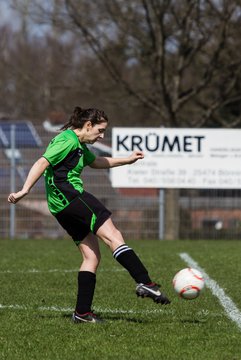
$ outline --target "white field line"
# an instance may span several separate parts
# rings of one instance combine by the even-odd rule
[[[52,269],[44,270],[32,269],[28,269],[26,270],[0,270],[0,274],[11,274],[20,273],[24,274],[31,273],[35,274],[42,273],[76,273],[80,270],[78,269]],[[121,269],[115,268],[109,268],[111,269],[105,268],[107,269],[99,269],[98,272],[120,272],[127,271],[123,268],[119,268]]]
[[[211,279],[204,269],[201,268],[198,263],[194,260],[186,253],[179,253],[180,257],[186,262],[189,267],[195,268],[201,272],[203,274],[205,281],[206,286],[210,289],[213,295],[216,296],[230,319],[237,324],[237,325],[241,330],[241,313],[239,309],[238,309],[230,297],[226,295],[224,291],[218,284],[215,280]]]
[[[173,316],[175,315],[175,310],[171,308],[160,308],[148,310],[139,310],[115,308],[108,308],[94,307],[94,310],[99,313],[114,314],[144,314],[142,315],[148,314],[162,314]],[[44,311],[70,313],[74,312],[74,308],[67,308],[56,306],[44,306],[36,307],[24,305],[20,305],[16,304],[6,305],[0,304],[0,309],[10,309],[18,311],[21,310],[27,311],[31,310],[36,311]],[[216,318],[220,318],[224,316],[223,314],[220,314],[220,312],[212,313],[201,310],[197,314],[198,316],[205,317],[210,316]]]
[[[143,310],[138,310],[128,309],[130,310],[119,309],[103,308],[95,307],[95,311],[98,312],[102,313],[121,314],[148,314],[167,313],[167,311],[169,315],[171,313],[174,314],[172,310],[163,309]],[[4,309],[23,310],[28,310],[33,309],[31,310],[46,311],[67,312],[71,312],[71,314],[74,310],[74,308],[63,308],[56,306],[43,306],[36,308],[35,309],[29,306],[23,305],[16,305],[18,304],[10,305],[6,305],[0,304],[0,309]]]

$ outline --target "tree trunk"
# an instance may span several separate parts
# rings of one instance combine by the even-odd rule
[[[179,225],[180,221],[179,210],[179,189],[165,189],[165,220],[164,239],[169,240],[174,240],[179,239]]]

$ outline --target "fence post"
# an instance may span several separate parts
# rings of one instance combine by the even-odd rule
[[[16,126],[12,123],[10,130],[10,136],[11,156],[11,162],[10,181],[10,192],[16,192],[16,160],[15,156],[16,148]],[[12,240],[15,236],[15,206],[11,203],[10,210],[10,237]]]
[[[164,215],[164,205],[165,197],[164,191],[163,189],[159,189],[159,239],[162,240],[164,239],[164,228],[165,224]]]

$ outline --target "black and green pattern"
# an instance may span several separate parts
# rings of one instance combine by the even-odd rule
[[[52,139],[43,156],[49,161],[50,165],[45,172],[45,183],[49,210],[54,215],[58,213],[62,210],[74,199],[83,192],[83,183],[80,177],[80,175],[84,167],[95,160],[95,155],[89,150],[85,144],[80,143],[78,138],[74,131],[70,130],[65,130]]]

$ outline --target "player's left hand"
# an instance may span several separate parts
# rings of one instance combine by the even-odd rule
[[[129,157],[129,164],[135,163],[137,160],[145,158],[144,157],[144,153],[141,151],[134,151]]]

